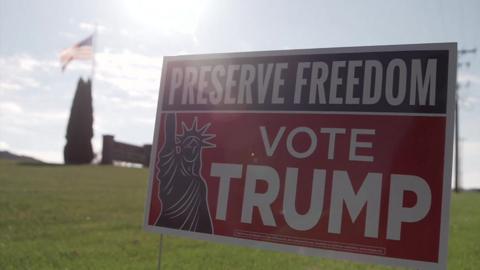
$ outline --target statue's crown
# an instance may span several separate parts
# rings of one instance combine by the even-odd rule
[[[209,141],[217,135],[207,133],[208,128],[210,127],[211,123],[208,123],[201,127],[198,127],[198,121],[197,117],[195,117],[190,128],[182,120],[182,133],[177,136],[177,142],[181,144],[185,141],[189,139],[193,139],[199,141],[201,146],[205,148],[213,148],[217,146]]]

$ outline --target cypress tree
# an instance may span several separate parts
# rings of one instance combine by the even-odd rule
[[[83,79],[79,79],[73,101],[69,120],[67,128],[66,138],[67,142],[64,148],[64,158],[65,164],[90,164],[94,157],[91,141],[93,134],[93,113],[91,89],[91,80],[85,81]]]

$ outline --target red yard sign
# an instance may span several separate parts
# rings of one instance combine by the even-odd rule
[[[432,44],[281,51],[166,57],[164,62],[150,169],[149,187],[146,205],[145,228],[150,231],[303,254],[428,269],[446,269],[448,219],[451,179],[454,94],[456,75],[456,44]]]

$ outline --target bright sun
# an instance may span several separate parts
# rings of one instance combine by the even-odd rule
[[[142,24],[164,30],[168,32],[176,32],[188,34],[194,34],[201,12],[205,5],[205,1],[199,0],[127,0],[126,3],[127,12],[132,16],[134,20]]]

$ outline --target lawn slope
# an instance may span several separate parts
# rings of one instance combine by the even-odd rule
[[[148,171],[144,169],[121,168],[106,166],[75,166],[27,165],[0,160],[0,269],[156,269],[159,239],[158,235],[144,232],[142,228],[145,195]],[[165,238],[162,269],[312,269],[392,269],[386,267],[309,257],[212,243],[169,236]],[[449,250],[449,269],[480,269],[480,193],[464,193],[453,197]]]

